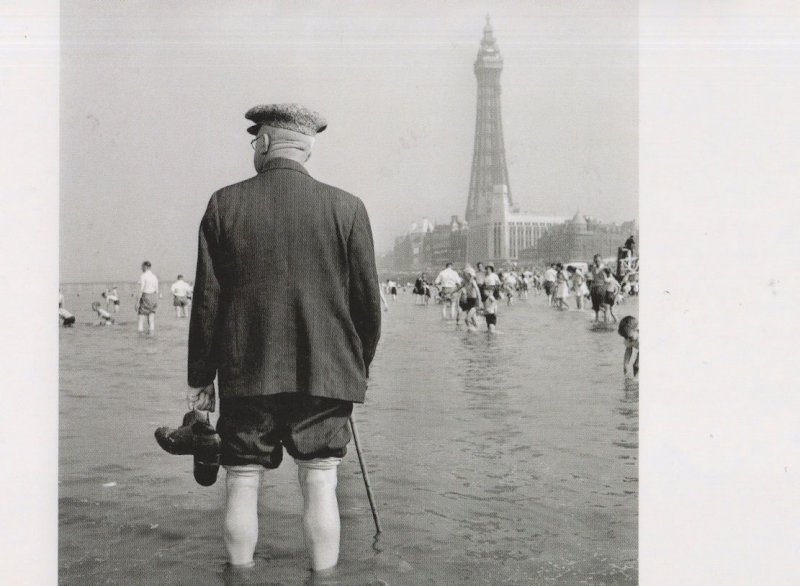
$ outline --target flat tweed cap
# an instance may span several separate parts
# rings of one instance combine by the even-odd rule
[[[251,134],[256,136],[261,125],[267,125],[278,128],[282,128],[294,131],[310,136],[314,136],[327,128],[327,122],[320,114],[296,103],[261,105],[252,108],[245,114],[245,118],[255,123],[246,130]]]

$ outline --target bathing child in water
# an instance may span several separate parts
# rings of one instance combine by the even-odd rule
[[[92,303],[92,310],[96,312],[100,318],[100,320],[97,325],[110,325],[114,323],[114,320],[111,315],[106,309],[102,308],[100,303],[96,301]]]
[[[638,320],[632,316],[626,316],[619,322],[618,334],[624,338],[626,349],[623,361],[623,371],[625,376],[628,377],[629,368],[634,348],[636,351],[636,357],[633,363],[633,374],[634,378],[638,376],[639,366],[639,331]]]

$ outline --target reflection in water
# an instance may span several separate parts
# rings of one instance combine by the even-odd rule
[[[355,409],[384,533],[376,535],[354,448],[340,467],[339,501],[342,518],[342,561],[329,583],[366,584],[382,579],[391,584],[635,584],[637,568],[638,382],[622,379],[623,345],[614,328],[592,327],[589,312],[549,310],[542,296],[501,309],[497,324],[503,334],[469,333],[441,320],[439,306],[416,307],[403,295],[385,316],[383,337],[371,373],[367,402]],[[171,456],[158,449],[152,430],[163,424],[177,425],[183,415],[187,324],[165,312],[159,313],[156,338],[138,337],[133,326],[98,328],[79,325],[83,318],[77,311],[79,326],[61,332],[59,514],[60,583],[167,584],[324,584],[309,573],[300,526],[301,501],[292,460],[265,475],[260,506],[260,533],[256,567],[248,573],[226,569],[221,533],[224,472],[215,486],[203,488],[193,483],[191,458]],[[87,294],[66,301],[71,310],[91,297]],[[627,303],[622,314],[636,312],[636,303]]]

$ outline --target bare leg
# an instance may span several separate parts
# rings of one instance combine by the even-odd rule
[[[149,326],[149,332],[151,335],[154,334],[155,328],[155,313],[150,313],[147,317],[148,322]]]
[[[341,460],[337,458],[328,458],[308,461],[298,461],[298,476],[303,495],[304,504],[303,517],[303,527],[306,546],[310,556],[313,570],[318,571],[329,569],[337,565],[340,545],[340,518],[336,495],[337,477],[337,467]]]
[[[144,325],[147,320],[147,317],[143,315],[138,315],[138,332],[142,333],[143,331],[144,333]]]
[[[176,319],[180,318],[181,316],[181,308],[180,306],[176,306],[175,309]]]
[[[224,540],[230,564],[237,566],[248,566],[254,563],[253,558],[258,536],[258,521],[257,510],[258,496],[263,470],[262,466],[254,465],[232,466],[227,468],[226,485],[226,505],[224,523]]]

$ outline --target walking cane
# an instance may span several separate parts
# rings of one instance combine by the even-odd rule
[[[381,533],[381,529],[376,507],[374,497],[369,479],[368,473],[360,445],[359,438],[355,422],[352,416],[350,416],[349,421],[350,426],[361,469],[367,493],[377,533]]]

